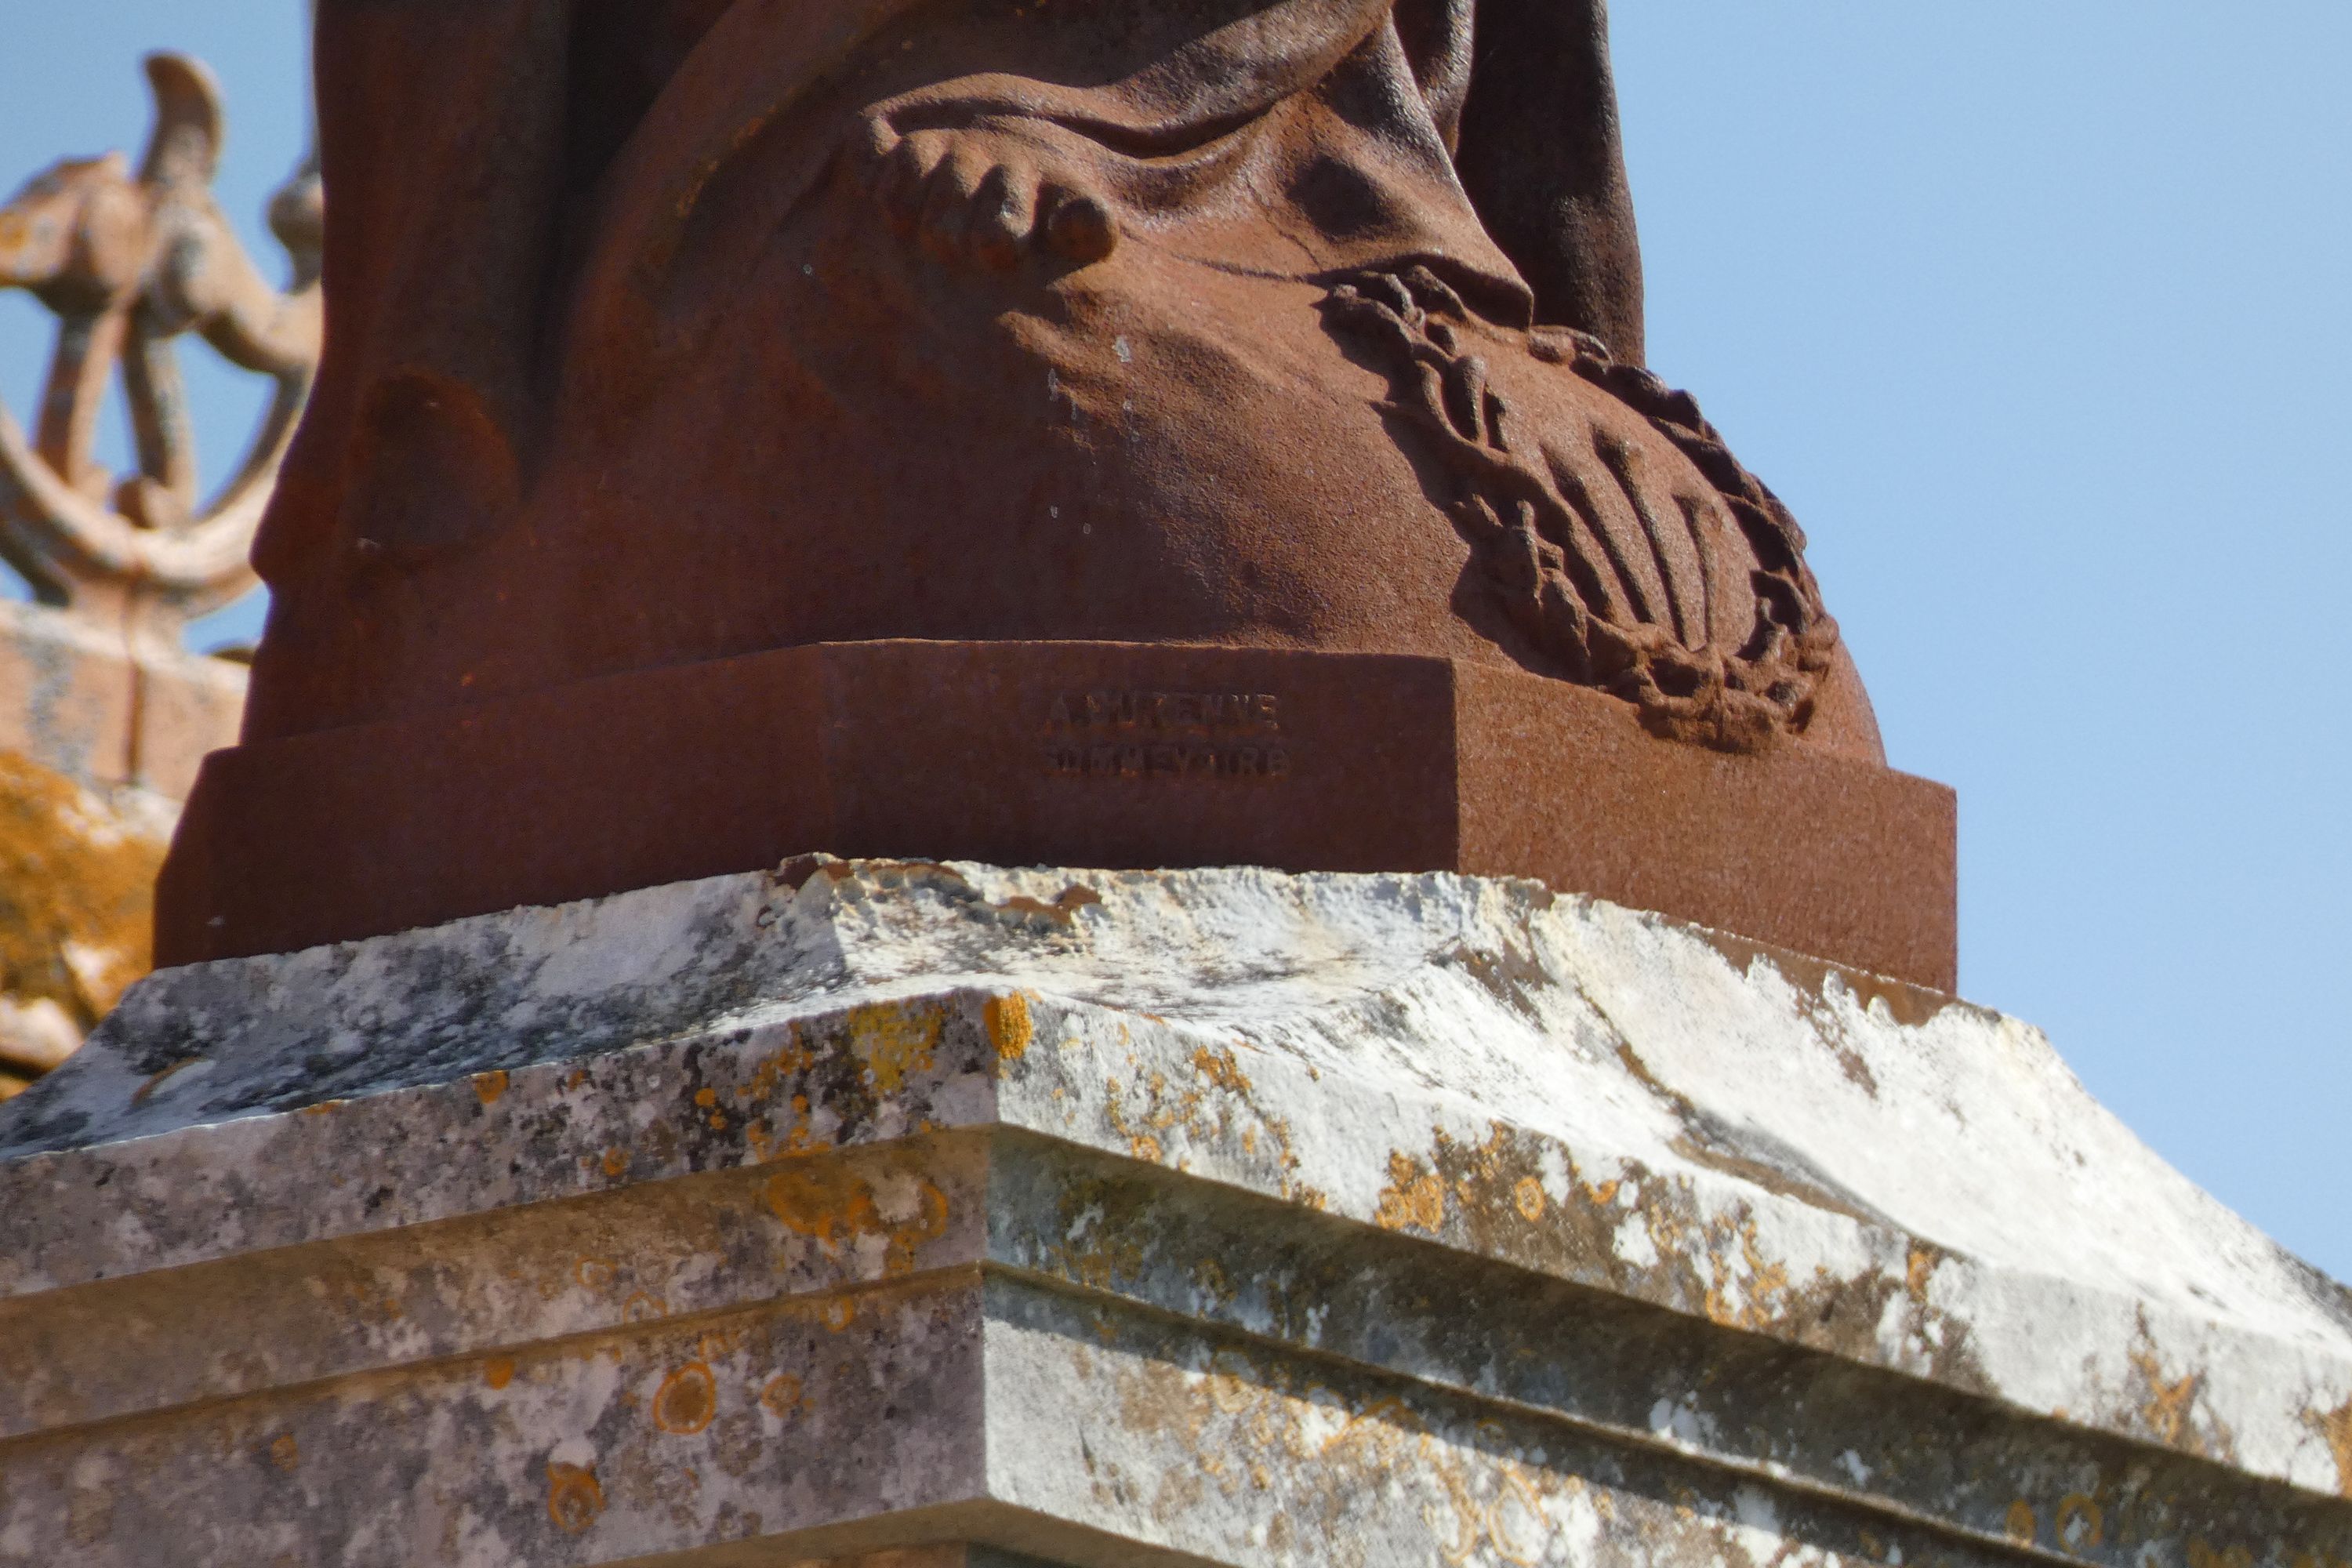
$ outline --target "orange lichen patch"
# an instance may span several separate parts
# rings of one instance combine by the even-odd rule
[[[1725,1326],[1763,1331],[1780,1320],[1781,1301],[1790,1286],[1785,1266],[1767,1259],[1759,1251],[1757,1223],[1750,1220],[1735,1227],[1720,1221],[1709,1227],[1709,1252],[1715,1256],[1717,1282],[1707,1287],[1703,1308],[1710,1320]],[[1729,1258],[1727,1242],[1736,1237],[1738,1247],[1736,1265]]]
[[[1391,1183],[1380,1193],[1374,1223],[1388,1230],[1416,1228],[1434,1235],[1444,1224],[1446,1205],[1446,1186],[1443,1178],[1401,1152],[1392,1152],[1390,1159]]]
[[[2352,1500],[2352,1400],[2332,1412],[2311,1411],[2304,1418],[2319,1435],[2328,1447],[2336,1469],[2339,1495]]]
[[[484,1383],[493,1390],[502,1390],[511,1382],[516,1371],[516,1363],[512,1357],[497,1357],[486,1362],[483,1368]]]
[[[1367,1486],[1415,1490],[1433,1562],[1531,1564],[1565,1556],[1559,1525],[1568,1508],[1602,1525],[1616,1521],[1607,1492],[1528,1454],[1498,1421],[1479,1421],[1475,1435],[1433,1423],[1426,1412],[1390,1394],[1324,1380],[1320,1373],[1281,1359],[1259,1363],[1239,1349],[1219,1350],[1197,1371],[1149,1363],[1110,1372],[1121,1415],[1133,1427],[1164,1433],[1189,1451],[1204,1456],[1198,1476],[1229,1499],[1243,1490],[1287,1492],[1279,1513],[1302,1538],[1324,1534],[1352,1512],[1355,1495]],[[1151,1500],[1155,1519],[1196,1508],[1204,1488],[1161,1486]],[[1658,1561],[1702,1560],[1698,1552],[1652,1552]],[[1696,1510],[1677,1500],[1675,1513],[1694,1521]]]
[[[2060,1500],[2056,1520],[2056,1533],[2060,1545],[2066,1550],[2079,1553],[2101,1546],[2105,1537],[2105,1514],[2098,1503],[2085,1493],[2069,1493]]]
[[[788,1077],[806,1071],[816,1061],[816,1055],[803,1040],[801,1025],[796,1021],[786,1029],[784,1045],[758,1064],[741,1093],[743,1098],[761,1101],[772,1100]]]
[[[854,1009],[846,1019],[851,1053],[863,1066],[877,1092],[897,1094],[909,1075],[930,1070],[945,1019],[933,1003],[872,1003]]]
[[[1379,1194],[1373,1219],[1383,1227],[1435,1233],[1439,1227],[1482,1252],[1521,1258],[1543,1258],[1551,1267],[1618,1267],[1614,1252],[1621,1215],[1611,1211],[1646,1173],[1635,1166],[1606,1175],[1579,1173],[1571,1163],[1564,1170],[1527,1135],[1496,1121],[1475,1143],[1438,1130],[1426,1160],[1391,1154],[1389,1185]],[[1670,1207],[1644,1203],[1637,1212],[1653,1232],[1673,1219]],[[1319,1198],[1302,1191],[1294,1201],[1319,1207]],[[1658,1252],[1669,1256],[1676,1250],[1661,1240]]]
[[[2150,1394],[2141,1412],[2142,1418],[2158,1440],[2168,1446],[2178,1446],[2188,1429],[2189,1419],[2203,1377],[2195,1372],[2169,1383],[2164,1378],[2160,1363],[2152,1352],[2134,1350],[2130,1361],[2147,1381]]]
[[[811,1124],[810,1100],[798,1079],[831,1052],[833,1042],[828,1039],[813,1047],[802,1023],[794,1022],[767,1037],[782,1039],[782,1045],[756,1063],[748,1079],[732,1092],[744,1125],[742,1137],[751,1154],[760,1163],[830,1145],[830,1140],[816,1133]],[[852,1014],[854,1020],[867,1008]],[[782,1114],[787,1104],[790,1115]]]
[[[269,1451],[273,1461],[279,1469],[289,1472],[299,1468],[300,1461],[299,1447],[295,1436],[289,1433],[279,1436],[271,1443]]]
[[[1003,913],[1043,918],[1066,927],[1072,923],[1077,910],[1101,902],[1100,895],[1094,889],[1074,884],[1066,888],[1051,904],[1027,895],[1017,895],[992,907]]]
[[[616,1268],[610,1260],[584,1256],[576,1261],[573,1271],[574,1279],[583,1289],[601,1292],[611,1289],[616,1279]]]
[[[152,888],[166,847],[163,840],[126,818],[64,776],[14,752],[0,752],[0,997],[20,1010],[52,1004],[73,1027],[86,1033],[111,1008],[124,989],[151,967]],[[7,1031],[0,1029],[0,1068],[26,1080],[56,1065],[54,1051],[11,1051]]]
[[[602,1162],[604,1173],[610,1177],[617,1177],[625,1173],[630,1164],[630,1156],[626,1149],[617,1145],[606,1150]]]
[[[2031,1544],[2035,1539],[2038,1529],[2038,1522],[2035,1511],[2028,1501],[2021,1499],[2012,1502],[2008,1509],[2004,1523],[2004,1532],[2011,1541],[2020,1544]]]
[[[1927,1284],[1937,1260],[1934,1251],[1915,1245],[1909,1248],[1906,1259],[1906,1291],[1914,1301],[1925,1304]]]
[[[865,1238],[879,1238],[883,1244],[885,1271],[893,1275],[910,1271],[918,1247],[945,1233],[950,1206],[944,1192],[926,1176],[915,1175],[907,1188],[887,1205],[873,1184],[857,1170],[839,1162],[819,1159],[796,1160],[767,1179],[762,1192],[768,1207],[787,1228],[814,1240],[829,1254],[836,1256]]]
[[[827,1327],[835,1331],[845,1331],[855,1322],[858,1309],[855,1300],[846,1296],[836,1296],[830,1299],[824,1304],[821,1315]]]
[[[761,1405],[771,1415],[780,1419],[787,1419],[803,1402],[803,1385],[800,1377],[785,1372],[772,1377],[762,1388],[760,1397]]]
[[[1306,1201],[1306,1190],[1295,1181],[1297,1165],[1288,1122],[1255,1101],[1252,1084],[1232,1049],[1200,1045],[1192,1049],[1188,1065],[1192,1070],[1173,1077],[1159,1069],[1146,1072],[1139,1082],[1106,1077],[1104,1116],[1112,1131],[1126,1141],[1132,1159],[1183,1170],[1191,1168],[1190,1148],[1237,1147],[1255,1159],[1270,1157],[1280,1164],[1280,1195],[1292,1203]]]
[[[591,1528],[604,1508],[604,1497],[593,1468],[551,1461],[546,1466],[550,1484],[547,1509],[553,1522],[567,1533],[579,1534]]]
[[[631,1295],[624,1304],[622,1314],[624,1322],[635,1323],[654,1321],[668,1316],[668,1309],[665,1300],[643,1291]]]
[[[870,1185],[852,1171],[814,1162],[775,1173],[765,1184],[764,1196],[770,1209],[788,1228],[814,1239],[831,1250],[856,1236],[872,1234],[883,1228]]]
[[[989,997],[983,1006],[984,1023],[990,1040],[1001,1062],[1017,1060],[1025,1055],[1034,1037],[1034,1027],[1026,998],[1018,994]]]
[[[1241,1071],[1235,1053],[1229,1049],[1217,1050],[1202,1045],[1194,1050],[1192,1060],[1196,1073],[1213,1086],[1237,1094],[1248,1094],[1253,1087],[1251,1080]]]
[[[481,1104],[486,1107],[496,1103],[505,1093],[509,1086],[509,1073],[503,1068],[474,1074],[470,1081]]]
[[[698,1434],[709,1426],[717,1412],[717,1386],[709,1366],[697,1361],[675,1370],[663,1381],[654,1398],[652,1411],[656,1426],[667,1434],[684,1436]]]

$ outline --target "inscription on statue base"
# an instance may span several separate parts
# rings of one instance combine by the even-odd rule
[[[1044,756],[1046,773],[1060,778],[1174,780],[1210,783],[1277,782],[1291,775],[1291,751],[1282,729],[1282,700],[1277,693],[1095,689],[1055,690],[1049,700]]]
[[[1343,871],[1449,870],[1527,877],[1944,990],[1955,980],[1954,815],[1950,791],[1868,763],[1793,744],[1747,756],[1656,742],[1627,702],[1520,670],[1440,658],[1110,643],[890,641],[817,645],[614,676],[404,719],[240,746],[207,759],[158,890],[158,959],[165,964],[315,946],[502,910],[766,867],[805,853],[1122,868],[1229,865]],[[271,879],[246,874],[262,862],[289,868]]]

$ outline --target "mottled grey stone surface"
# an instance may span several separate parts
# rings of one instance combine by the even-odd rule
[[[813,862],[296,954],[167,971],[144,983],[74,1062],[0,1112],[0,1561],[111,1564],[774,1563],[969,1541],[1066,1563],[1624,1564],[2080,1562],[2125,1568],[2342,1568],[2352,1562],[2352,1300],[2189,1185],[2090,1100],[2033,1029],[1958,1002],[1523,883],[1215,870],[1141,874]]]

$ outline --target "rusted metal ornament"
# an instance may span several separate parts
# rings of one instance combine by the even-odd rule
[[[121,153],[62,161],[30,181],[0,210],[0,287],[29,290],[59,319],[56,347],[32,437],[0,405],[0,558],[23,576],[40,602],[121,627],[130,637],[174,647],[185,621],[236,599],[257,584],[248,551],[315,374],[320,342],[320,278],[323,207],[315,159],[306,162],[271,199],[269,223],[292,261],[289,288],[273,289],[247,253],[210,192],[225,130],[218,86],[206,67],[186,56],[157,52],[144,61],[157,111],[148,147],[135,173]],[[193,331],[234,365],[272,378],[276,391],[243,462],[209,501],[200,496],[195,450],[176,358],[176,340]],[[138,469],[118,479],[92,457],[100,404],[119,372],[131,416]]]

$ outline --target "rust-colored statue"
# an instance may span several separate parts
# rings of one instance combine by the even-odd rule
[[[329,265],[338,325],[319,401],[259,558],[284,606],[256,676],[254,735],[270,736],[614,670],[807,643],[881,637],[1099,638],[1440,654],[1513,664],[1618,691],[1670,732],[1744,748],[1780,730],[1867,753],[1875,742],[1784,511],[1733,462],[1691,405],[1643,372],[1639,271],[1597,0],[1216,0],[1190,4],[509,0],[470,5],[327,0],[320,34],[325,162],[338,198]]]
[[[378,751],[505,739],[478,773],[484,797],[527,773],[534,809],[634,841],[671,830],[611,821],[551,783],[554,702],[609,677],[603,730],[647,703],[679,745],[725,751],[775,708],[740,662],[780,651],[887,640],[1104,650],[1096,667],[990,665],[997,722],[968,732],[1045,763],[1018,794],[1032,828],[951,829],[976,758],[942,740],[981,698],[972,671],[908,679],[896,763],[851,777],[814,751],[890,680],[829,669],[807,766],[834,770],[823,806],[769,830],[790,848],[877,849],[841,815],[879,808],[913,769],[930,781],[929,805],[880,835],[897,852],[1063,856],[1087,847],[1135,864],[1195,854],[1305,864],[1479,863],[1456,820],[1443,845],[1413,848],[1370,819],[1309,848],[1296,835],[1369,807],[1333,749],[1255,742],[1199,715],[1255,714],[1302,659],[1409,655],[1461,689],[1509,676],[1496,711],[1612,708],[1664,759],[1820,758],[1885,775],[1866,700],[1783,508],[1734,460],[1687,397],[1643,370],[1640,264],[1625,188],[1601,0],[321,0],[317,37],[332,308],[314,405],[257,545],[277,601],[257,662],[242,762],[196,809],[282,826],[350,726],[382,726]],[[167,884],[166,946],[185,954],[263,940],[171,935],[251,922],[225,912],[186,829]],[[1326,699],[1357,738],[1404,715],[1402,664],[1356,668]],[[1210,666],[1170,664],[1179,649],[1255,650],[1235,702],[1207,706]],[[1213,803],[1198,778],[1272,780],[1248,809]],[[1750,825],[1760,846],[1804,839],[1788,813]],[[338,794],[346,819],[413,807]],[[720,702],[708,742],[674,716]],[[1426,788],[1471,811],[1457,768]],[[1430,745],[1472,744],[1465,708]],[[1238,839],[1170,826],[1230,816]],[[695,857],[626,859],[633,875]]]

